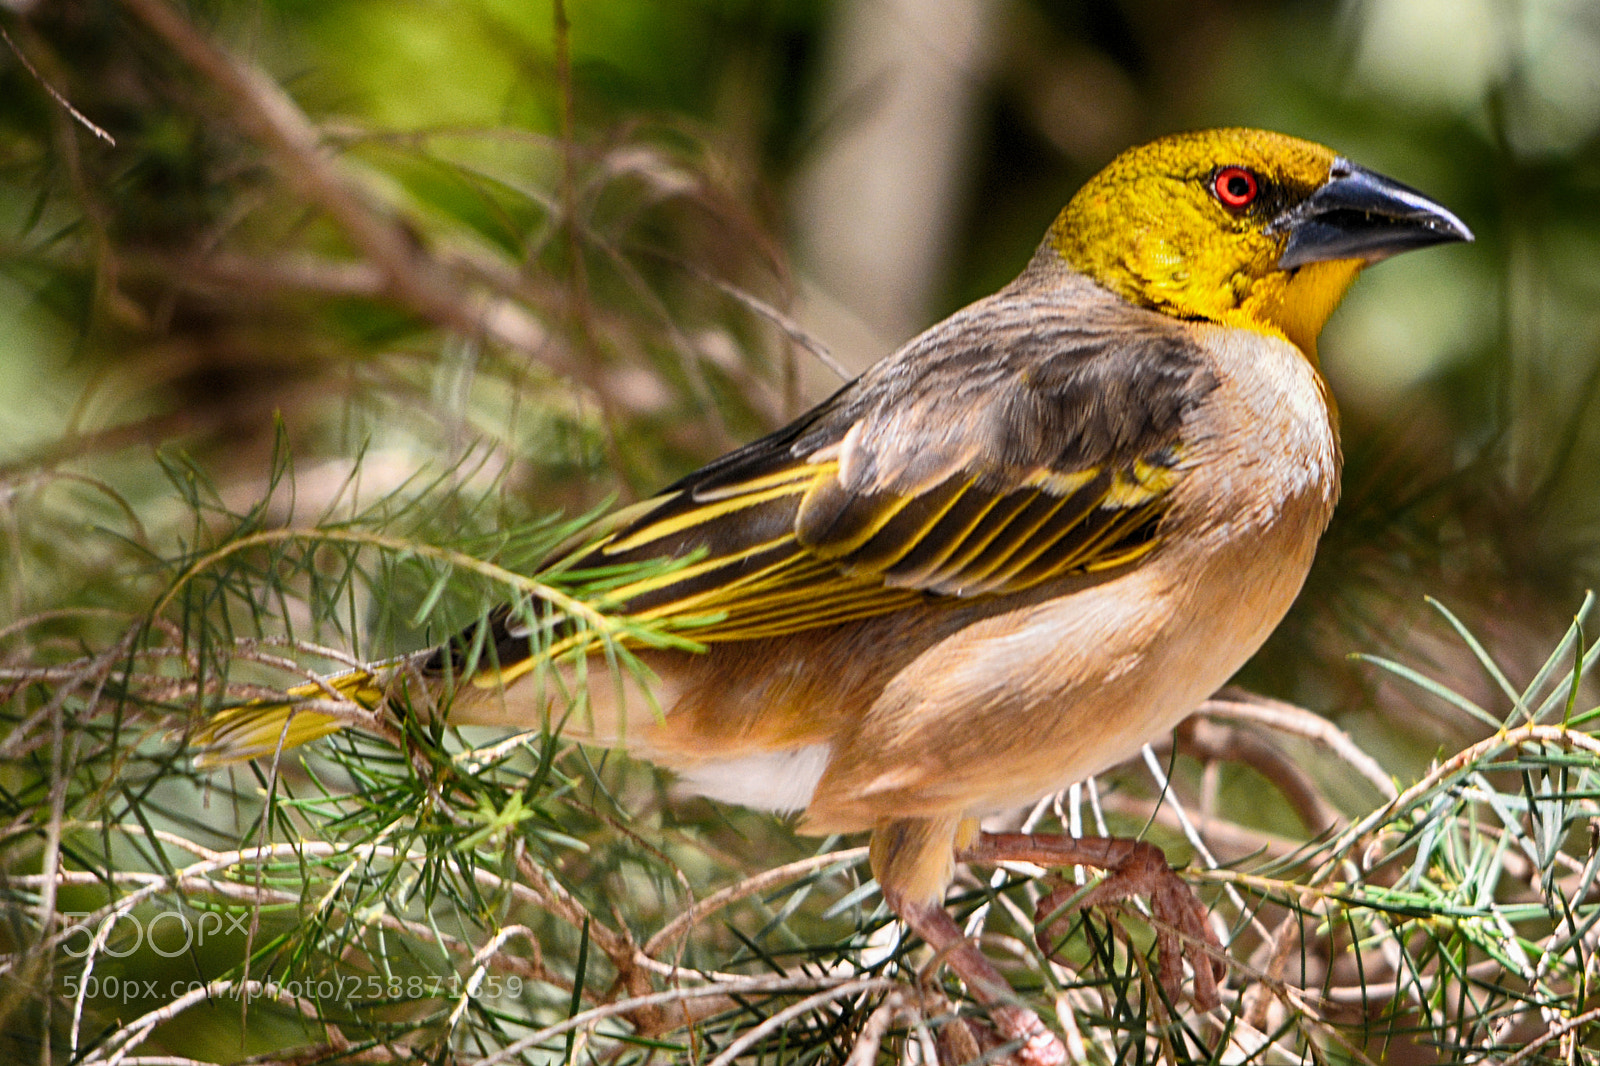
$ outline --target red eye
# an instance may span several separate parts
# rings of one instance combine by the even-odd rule
[[[1259,191],[1259,185],[1256,176],[1248,170],[1238,166],[1227,166],[1218,171],[1213,180],[1213,192],[1223,205],[1231,209],[1242,209],[1255,200]]]

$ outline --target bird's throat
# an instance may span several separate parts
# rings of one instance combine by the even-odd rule
[[[1313,364],[1317,365],[1317,337],[1364,265],[1359,259],[1310,263],[1293,271],[1276,272],[1254,282],[1244,300],[1217,316],[1223,324],[1284,337],[1299,348]]]

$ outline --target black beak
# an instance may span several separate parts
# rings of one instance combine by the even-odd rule
[[[1299,204],[1285,211],[1269,226],[1271,231],[1288,231],[1289,237],[1277,265],[1285,270],[1316,262],[1355,259],[1374,262],[1398,253],[1445,243],[1474,240],[1471,232],[1454,214],[1414,189],[1340,158],[1334,162],[1328,181]]]

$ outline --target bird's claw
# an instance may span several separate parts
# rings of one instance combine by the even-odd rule
[[[1174,1001],[1181,995],[1184,960],[1189,962],[1194,972],[1193,998],[1199,1009],[1209,1011],[1220,1004],[1219,981],[1224,976],[1223,947],[1207,921],[1207,910],[1189,886],[1166,863],[1161,851],[1151,845],[1134,850],[1125,861],[1110,869],[1099,883],[1085,892],[1078,884],[1062,883],[1040,901],[1035,913],[1036,941],[1045,955],[1053,957],[1065,932],[1062,927],[1067,916],[1062,910],[1072,903],[1071,910],[1115,903],[1140,895],[1148,900],[1157,941],[1159,979],[1162,987]]]
[[[1063,1041],[1030,1009],[1003,1004],[989,1009],[990,1027],[970,1025],[962,1017],[952,1018],[937,1030],[938,1051],[941,1063],[995,1062],[1013,1066],[1065,1066],[1070,1060]]]

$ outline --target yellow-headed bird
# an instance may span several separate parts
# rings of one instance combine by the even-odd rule
[[[1339,493],[1340,437],[1315,347],[1319,331],[1363,266],[1402,251],[1472,238],[1444,207],[1319,145],[1255,129],[1222,129],[1171,136],[1125,152],[1077,192],[1016,281],[932,327],[789,426],[711,463],[651,500],[623,511],[563,561],[576,569],[688,556],[688,564],[617,588],[613,604],[642,619],[720,618],[691,632],[705,653],[642,649],[662,714],[637,690],[595,683],[579,738],[627,749],[673,769],[707,797],[801,815],[808,833],[872,831],[872,867],[889,904],[953,965],[1031,1062],[1059,1061],[1062,1047],[1031,1012],[1011,1004],[1001,975],[961,934],[941,905],[956,859],[1094,863],[1112,871],[1094,898],[1149,892],[1164,923],[1163,980],[1176,986],[1184,949],[1195,963],[1197,1002],[1217,1000],[1203,910],[1149,845],[978,833],[977,820],[1100,772],[1166,731],[1231,676],[1265,640],[1295,599]],[[447,701],[452,723],[536,726],[548,711],[550,650],[574,624],[547,612],[505,608],[480,632],[409,661],[412,669],[441,679],[488,662]],[[252,704],[215,718],[199,738],[211,762],[257,756],[329,731],[333,720],[304,711],[286,725],[287,704]],[[385,677],[363,672],[332,679],[333,687],[370,707],[383,700]],[[569,636],[567,669],[594,645]]]

